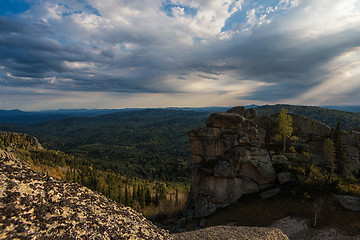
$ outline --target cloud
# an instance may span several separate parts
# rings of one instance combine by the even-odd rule
[[[360,95],[359,93],[360,87],[359,88],[360,79],[359,81],[360,71],[360,47],[356,47],[358,48],[350,49],[335,58],[324,66],[324,69],[330,73],[327,75],[323,75],[321,81],[317,86],[310,90],[304,93],[301,97],[302,101],[307,101],[309,99],[315,100],[319,104],[323,104],[329,102],[329,101],[334,103],[338,102],[342,102],[347,103],[349,94],[352,98],[359,99]],[[325,91],[327,94],[323,94]]]
[[[201,105],[217,99],[226,105],[232,105],[251,101],[268,103],[283,102],[293,102],[299,104],[334,104],[335,99],[341,103],[357,103],[356,91],[360,90],[359,77],[359,62],[349,55],[357,57],[360,44],[360,4],[355,0],[326,1],[278,0],[255,1],[233,0],[154,0],[150,1],[140,0],[127,1],[105,0],[101,1],[41,0],[29,0],[30,10],[14,15],[0,17],[0,87],[12,89],[17,97],[22,95],[13,89],[26,87],[37,95],[36,90],[64,92],[86,96],[78,93],[100,92],[102,97],[105,93],[135,100],[127,94],[135,94],[138,98],[142,93],[148,100],[153,93],[154,100],[172,96],[180,106],[189,103],[177,96],[188,96],[195,101],[201,99]],[[341,88],[331,87],[344,82]]]

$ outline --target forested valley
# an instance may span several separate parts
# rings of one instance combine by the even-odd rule
[[[0,148],[12,153],[32,169],[49,176],[78,183],[100,193],[117,202],[124,205],[129,206],[143,213],[146,217],[151,218],[172,215],[177,216],[181,210],[186,200],[189,189],[189,184],[151,180],[133,177],[125,177],[113,171],[104,169],[101,165],[92,163],[86,159],[68,154],[58,150],[48,150],[43,148],[35,138],[25,134],[4,132],[0,132]]]
[[[76,156],[81,157],[124,176],[166,181],[189,182],[188,166],[189,152],[189,142],[186,134],[189,130],[203,125],[209,113],[205,112],[196,112],[176,110],[149,110],[122,112],[104,115],[92,118],[85,117],[60,120],[7,129],[16,132],[23,132],[38,138],[42,145],[48,149],[60,150]]]

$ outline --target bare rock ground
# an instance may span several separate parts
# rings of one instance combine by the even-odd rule
[[[121,206],[104,196],[77,184],[59,180],[33,171],[7,152],[0,150],[0,239],[157,239],[170,239],[168,232],[159,228],[146,219],[142,215],[128,207]]]
[[[354,236],[348,236],[346,233],[333,228],[325,228],[319,229],[310,227],[305,219],[295,218],[289,217],[284,218],[273,223],[271,227],[277,228],[281,230],[292,240],[360,240],[360,235]]]
[[[181,233],[173,234],[173,240],[191,240],[195,239],[208,240],[269,240],[287,240],[289,239],[281,230],[274,228],[246,227],[228,226],[216,226],[194,231]]]

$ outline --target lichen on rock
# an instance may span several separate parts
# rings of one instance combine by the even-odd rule
[[[106,197],[78,184],[59,180],[34,171],[29,168],[6,151],[0,150],[0,239],[118,239],[170,239],[168,232],[159,228],[145,218],[139,213],[128,207],[121,206]]]

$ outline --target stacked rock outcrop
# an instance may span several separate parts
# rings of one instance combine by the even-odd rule
[[[303,116],[292,114],[294,134],[297,140],[290,140],[293,151],[282,152],[282,146],[276,151],[276,130],[279,120],[278,114],[266,116],[257,116],[256,110],[242,107],[235,107],[224,113],[213,113],[206,122],[206,127],[193,130],[188,133],[190,139],[191,157],[191,175],[192,179],[191,190],[185,210],[185,216],[187,220],[211,215],[220,207],[224,207],[236,201],[244,194],[259,193],[262,198],[272,197],[280,192],[278,186],[291,183],[293,179],[291,172],[276,172],[274,168],[275,164],[284,163],[288,165],[298,166],[306,162],[322,167],[326,167],[328,163],[324,155],[324,139],[331,137],[334,130],[322,123]],[[360,133],[354,131],[350,134],[343,131],[349,158],[346,169],[346,174],[352,176],[359,176],[360,170],[359,148]]]
[[[215,113],[210,116],[206,123],[207,127],[193,130],[189,132],[191,151],[191,161],[192,187],[189,200],[188,211],[188,218],[206,216],[215,212],[217,208],[226,206],[234,202],[244,194],[255,193],[277,179],[276,173],[271,163],[269,152],[264,147],[265,130],[258,128],[256,123],[250,119],[245,118],[243,115],[250,117],[256,117],[256,112],[237,107],[228,111],[227,113]]]

